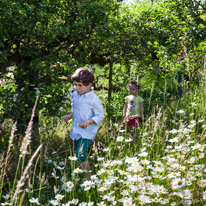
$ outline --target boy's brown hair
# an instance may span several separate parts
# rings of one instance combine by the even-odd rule
[[[89,83],[93,83],[94,81],[94,74],[93,70],[87,67],[80,67],[80,69],[79,67],[71,77],[72,81],[82,82],[81,83],[86,86],[90,85],[89,84]]]

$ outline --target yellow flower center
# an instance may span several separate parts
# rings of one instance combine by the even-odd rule
[[[178,185],[182,185],[182,181],[178,181],[177,183]]]

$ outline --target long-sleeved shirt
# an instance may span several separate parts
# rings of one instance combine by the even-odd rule
[[[92,90],[84,94],[80,95],[75,91],[72,94],[72,106],[71,111],[73,114],[73,119],[72,128],[70,134],[71,139],[76,140],[80,139],[81,138],[86,139],[90,139],[93,141],[98,130],[100,124],[104,117],[104,112],[102,104],[100,100],[96,94],[92,91]],[[81,122],[92,119],[95,123],[91,124],[86,128],[81,128],[79,125]]]

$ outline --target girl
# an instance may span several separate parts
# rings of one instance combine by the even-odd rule
[[[123,111],[123,115],[122,120],[124,120],[127,122],[127,126],[129,129],[133,129],[138,127],[139,125],[140,116],[144,121],[144,113],[143,98],[138,95],[138,93],[140,89],[140,85],[139,83],[135,81],[131,81],[128,86],[129,88],[130,95],[125,97],[125,103]]]

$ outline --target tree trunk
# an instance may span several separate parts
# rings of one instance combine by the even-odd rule
[[[111,61],[109,63],[109,81],[108,96],[108,103],[112,102],[111,101],[112,89],[112,82],[113,68],[113,62],[111,58]]]

